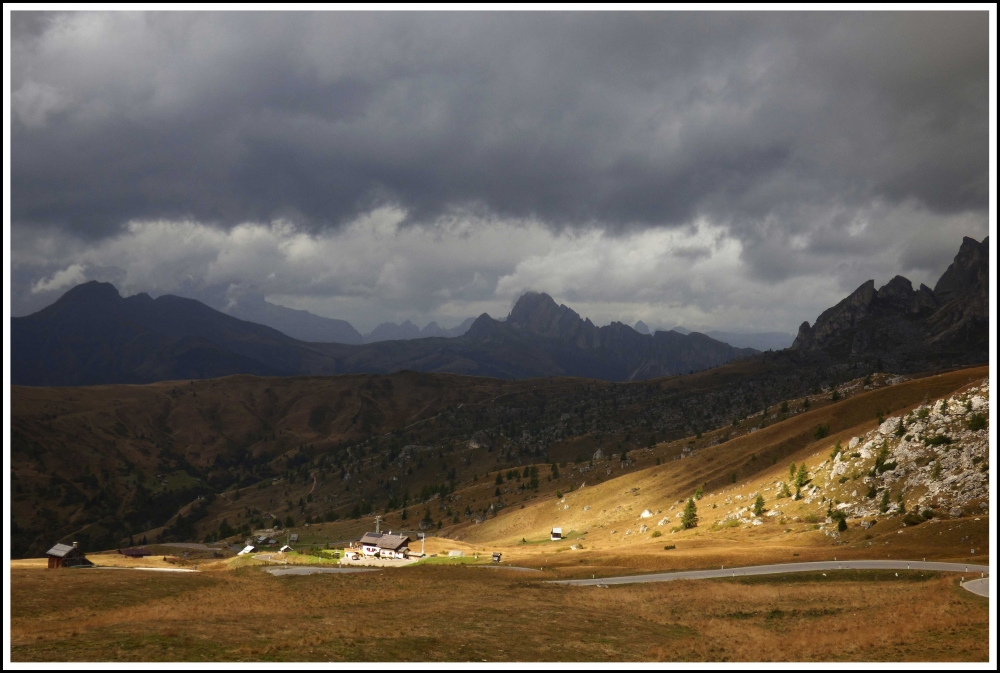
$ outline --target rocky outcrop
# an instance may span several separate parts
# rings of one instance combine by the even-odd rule
[[[802,323],[792,348],[801,352],[820,351],[838,358],[873,356],[894,359],[945,359],[955,362],[985,361],[987,356],[988,312],[988,237],[982,243],[966,237],[954,261],[932,290],[924,284],[914,291],[911,281],[898,275],[876,291],[874,281],[869,280],[835,306],[823,312],[811,327],[808,322]]]
[[[820,494],[836,503],[834,507],[851,518],[890,516],[907,512],[925,517],[957,516],[988,513],[989,479],[988,380],[980,386],[970,391],[922,406],[904,416],[888,418],[876,429],[860,437],[852,438],[845,449],[817,467],[812,483]]]

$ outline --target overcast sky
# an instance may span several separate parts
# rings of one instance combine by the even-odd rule
[[[614,321],[751,331],[794,331],[870,277],[881,286],[897,273],[932,286],[957,251],[963,236],[988,235],[988,13],[91,13],[12,13],[11,106],[12,314],[33,313],[85,279],[111,280],[124,293],[181,294],[221,307],[247,294],[349,321],[364,332],[385,320],[452,325],[483,312],[502,318],[524,290],[544,291],[600,324]]]

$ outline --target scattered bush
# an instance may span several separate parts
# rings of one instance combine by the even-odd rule
[[[817,427],[814,431],[814,437],[816,440],[820,440],[826,437],[829,433],[830,427],[828,424],[824,424]]]
[[[926,446],[933,446],[948,445],[952,443],[952,441],[950,437],[946,435],[937,435],[925,439],[924,442]]]
[[[843,449],[840,440],[838,440],[832,450],[830,456],[831,460],[835,459],[837,455],[841,453]]]
[[[987,419],[983,414],[977,413],[971,416],[967,422],[967,426],[970,431],[978,431],[986,429],[987,425]]]
[[[676,545],[665,545],[664,548],[664,550],[668,550],[675,549],[676,547]]]
[[[661,536],[662,535],[661,531],[657,530],[654,530],[651,534],[650,538],[656,538]]]

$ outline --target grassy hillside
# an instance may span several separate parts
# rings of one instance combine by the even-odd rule
[[[831,388],[761,360],[687,376],[625,384],[566,378],[512,381],[407,372],[386,376],[261,378],[246,376],[134,386],[99,386],[83,388],[13,388],[12,423],[13,556],[37,554],[56,540],[78,540],[90,549],[114,548],[127,542],[208,539],[266,526],[340,521],[330,532],[335,540],[369,526],[372,513],[385,512],[391,525],[456,531],[586,482],[593,484],[694,453],[658,476],[663,493],[687,493],[701,483],[712,489],[737,475],[739,480],[806,447],[818,426],[827,425],[834,434],[889,411],[947,391],[985,374],[969,369],[889,387],[885,374],[836,384],[845,402],[833,402]],[[803,398],[788,394],[798,386],[815,392]],[[590,459],[599,448],[607,459],[590,466]]]

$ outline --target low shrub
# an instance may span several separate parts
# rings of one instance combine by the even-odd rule
[[[986,417],[982,414],[976,413],[971,416],[968,421],[967,426],[970,431],[977,431],[986,429],[987,425]]]

